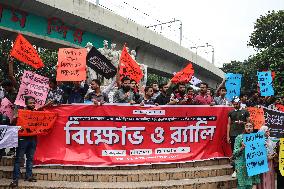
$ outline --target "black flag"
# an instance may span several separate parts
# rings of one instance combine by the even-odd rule
[[[282,138],[284,134],[284,112],[274,110],[266,108],[264,108],[265,125],[269,127],[271,129],[270,132],[270,136],[273,137]]]
[[[103,55],[94,47],[92,47],[92,48],[88,54],[87,57],[87,66],[88,66],[98,73],[104,77],[108,79],[113,78],[116,74],[117,70],[115,66]]]

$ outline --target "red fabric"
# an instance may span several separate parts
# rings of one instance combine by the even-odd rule
[[[187,82],[191,81],[193,74],[194,76],[194,71],[193,67],[191,63],[189,63],[184,69],[174,75],[175,76],[171,79],[172,83],[189,83]]]
[[[124,46],[124,47],[121,54],[120,61],[119,69],[120,79],[127,76],[128,77],[131,79],[133,79],[138,83],[139,83],[143,76],[143,73],[140,67],[135,60],[132,59],[132,58],[127,51],[126,46]]]
[[[175,106],[171,107],[154,106],[152,107],[104,105],[95,107],[91,105],[66,105],[64,106],[54,107],[48,110],[59,114],[59,116],[55,123],[53,131],[48,135],[38,137],[38,142],[35,157],[35,164],[54,164],[77,165],[103,166],[126,165],[158,163],[183,162],[221,157],[231,157],[230,145],[226,141],[226,133],[227,115],[231,108],[227,107],[195,107],[197,106],[179,107]],[[133,135],[134,131],[127,131],[125,137],[126,144],[122,144],[122,137],[123,135],[121,131],[113,131],[119,136],[119,140],[112,144],[100,143],[95,145],[98,138],[94,135],[99,131],[92,131],[89,139],[85,136],[89,135],[85,129],[82,142],[83,144],[79,144],[71,139],[77,131],[70,131],[70,144],[65,144],[68,139],[68,124],[72,128],[89,128],[94,129],[110,127],[115,128],[121,128],[124,126],[128,129],[135,127],[141,128],[145,128],[140,135],[136,132],[137,136],[142,136],[144,140],[139,144],[131,144],[129,137],[133,139]],[[173,140],[175,131],[174,127],[191,128],[195,128],[190,135],[190,130],[187,131],[187,142],[176,142]],[[179,149],[182,148],[190,148],[190,152],[184,153],[179,153],[175,152],[166,154],[159,154],[158,148],[169,148]],[[125,156],[102,156],[102,150],[126,150]],[[147,149],[152,150],[152,155],[130,155],[130,151],[135,149]],[[214,126],[215,128],[212,140],[209,133],[203,131],[211,131],[202,126]],[[75,122],[77,116],[86,116],[84,121]],[[98,120],[94,121],[95,117],[91,117],[92,121],[86,121],[91,118],[89,116],[103,116]],[[164,136],[164,140],[159,142],[153,142],[153,138],[160,139]],[[153,110],[159,113],[165,115],[153,115]],[[208,119],[208,123],[198,121],[198,120]],[[158,130],[163,128],[164,132],[161,134]],[[196,133],[196,125],[200,130]],[[109,119],[105,122],[101,119]],[[88,144],[93,141],[94,144]],[[157,155],[154,150],[157,150]],[[145,119],[151,119],[150,121]],[[106,139],[106,137],[101,138]]]
[[[11,51],[10,56],[12,56],[19,60],[20,61],[25,63],[37,69],[43,67],[44,65],[36,50],[29,42],[29,41],[24,38],[23,35],[19,34],[18,34],[13,47]]]
[[[210,105],[213,100],[213,98],[209,95],[202,96],[200,93],[199,95],[197,95],[194,99],[195,104],[200,105]]]

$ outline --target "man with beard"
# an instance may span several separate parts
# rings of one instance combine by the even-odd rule
[[[134,98],[134,94],[133,93],[130,89],[131,89],[130,84],[130,78],[127,77],[123,77],[121,80],[121,88],[116,91],[114,95],[114,103],[126,103],[135,104]]]
[[[196,105],[211,105],[213,100],[211,96],[207,94],[207,92],[208,84],[203,82],[201,83],[200,84],[200,91],[198,95],[194,98],[194,101]]]
[[[133,93],[133,101],[135,101],[135,103],[139,103],[141,102],[141,98],[142,98],[140,94],[139,95],[139,90],[137,84],[137,82],[136,81],[132,79],[130,83],[130,88],[132,89],[130,89]]]
[[[180,82],[177,86],[177,92],[174,93],[174,97],[173,97],[176,101],[177,104],[181,105],[190,104],[191,100],[192,100],[191,96],[189,94],[189,97],[186,93],[186,88],[185,84],[181,83]],[[188,97],[191,98],[191,99],[188,99]],[[193,90],[192,87],[191,89]]]
[[[155,100],[156,98],[160,93],[159,86],[157,82],[153,82],[152,85],[153,91],[154,93],[152,99]]]
[[[149,86],[146,86],[144,90],[145,94],[143,99],[142,100],[140,104],[141,106],[148,105],[153,105],[155,104],[152,98],[153,96],[153,88]]]
[[[93,79],[91,83],[91,88],[93,91],[89,93],[85,96],[85,99],[93,102],[95,106],[96,105],[101,105],[105,103],[108,103],[109,102],[108,95],[106,93],[102,92],[100,88],[101,86],[101,82],[97,79]]]
[[[171,96],[167,94],[168,88],[169,90],[169,85],[165,83],[164,83],[159,86],[160,90],[160,94],[157,96],[155,100],[154,99],[155,104],[161,105],[165,105],[168,104],[168,105],[172,104],[176,104],[178,102],[176,101],[171,101]]]
[[[34,154],[36,149],[37,141],[37,137],[35,136],[23,136],[18,138],[18,147],[16,150],[16,157],[14,163],[13,176],[13,180],[10,185],[12,187],[17,187],[18,185],[18,181],[20,177],[20,167],[21,161],[24,157],[25,153],[26,155],[26,164],[25,181],[32,182],[36,182],[37,180],[33,177],[32,172]],[[52,101],[41,107],[36,110],[35,107],[35,98],[31,96],[25,96],[26,111],[27,110],[34,111],[41,110],[45,107],[46,107],[52,104]]]

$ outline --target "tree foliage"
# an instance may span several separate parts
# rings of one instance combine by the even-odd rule
[[[248,59],[242,63],[240,62],[232,62],[228,64],[224,64],[223,70],[226,72],[241,73],[243,76],[242,90],[246,92],[252,91],[257,89],[257,76],[256,78],[257,71],[265,71],[269,70],[275,72],[276,76],[273,81],[273,85],[275,90],[275,95],[284,95],[284,55],[284,11],[280,10],[281,11],[275,11],[269,12],[265,15],[260,17],[256,22],[254,26],[254,30],[250,36],[250,40],[247,45],[254,47],[257,52],[256,55],[248,57]]]
[[[55,66],[57,62],[57,51],[55,50],[47,49],[40,47],[33,46],[37,49],[37,50],[45,66],[39,69],[35,69],[28,65],[20,62],[15,59],[14,62],[14,73],[16,78],[18,78],[23,74],[24,70],[27,70],[32,71],[41,75],[51,78],[55,77]],[[2,56],[0,56],[0,60],[1,62],[0,66],[1,74],[0,76],[2,80],[8,78],[8,59],[10,52],[12,48],[13,41],[9,39],[1,39],[0,42],[0,52]]]

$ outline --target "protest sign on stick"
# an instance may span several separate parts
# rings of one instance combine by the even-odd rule
[[[242,75],[240,74],[229,73],[225,74],[226,83],[225,84],[226,90],[227,88],[226,98],[231,101],[232,100],[234,96],[240,96],[241,84]]]
[[[88,54],[87,55],[87,66],[88,66],[103,76],[108,79],[113,78],[116,74],[117,70],[115,66],[112,64],[110,60],[109,60],[103,55],[94,47],[92,47],[92,48]]]
[[[273,79],[272,78],[271,71],[266,71],[264,72],[257,72],[258,80],[259,85],[260,89],[261,96],[273,96],[274,94],[274,90],[272,84]]]
[[[173,78],[171,79],[172,83],[189,83],[187,82],[191,81],[192,77],[194,73],[194,71],[193,67],[191,63],[189,63],[184,69],[175,74]]]
[[[243,135],[243,139],[245,146],[245,155],[247,172],[248,176],[252,176],[267,172],[269,171],[268,164],[267,153],[265,145],[265,139],[264,132],[260,132],[256,133],[246,134]]]
[[[21,126],[22,129],[19,132],[19,136],[27,136],[44,135],[48,134],[52,129],[57,117],[57,113],[52,112],[40,111],[20,110],[19,110],[17,126]]]
[[[20,34],[18,34],[13,47],[11,51],[10,56],[11,56],[19,60],[20,61],[25,63],[37,69],[43,67],[44,65],[35,48]]]
[[[19,127],[15,126],[0,125],[0,149],[6,148],[10,148],[17,147],[18,145],[18,133]]]
[[[284,132],[284,112],[279,111],[271,109],[266,108],[262,108],[264,109],[265,125],[269,127],[270,129],[270,136],[273,137],[279,138],[283,136]]]
[[[13,109],[13,104],[5,97],[1,102],[0,113],[6,116],[10,119],[10,122],[12,122],[14,112]]]
[[[35,98],[35,104],[36,108],[37,108],[44,105],[49,91],[49,80],[48,78],[34,73],[29,71],[24,71],[24,72],[18,94],[16,99],[15,102],[16,105],[24,106],[25,108],[25,96],[31,96]]]
[[[143,73],[140,67],[135,60],[132,59],[132,58],[127,51],[126,46],[124,46],[124,47],[121,54],[120,61],[119,69],[120,79],[121,79],[124,77],[129,77],[129,78],[134,80],[138,83],[139,83],[143,76]]]
[[[284,176],[284,138],[280,138],[280,143],[279,158],[279,170],[282,176]]]
[[[84,47],[84,49],[64,48],[60,48],[58,54],[57,76],[56,79],[58,81],[82,81],[86,80],[86,63],[87,51]]]
[[[263,108],[253,107],[248,107],[247,110],[249,111],[250,115],[250,119],[254,124],[254,128],[257,129],[261,129],[259,128],[265,124],[264,112]]]

